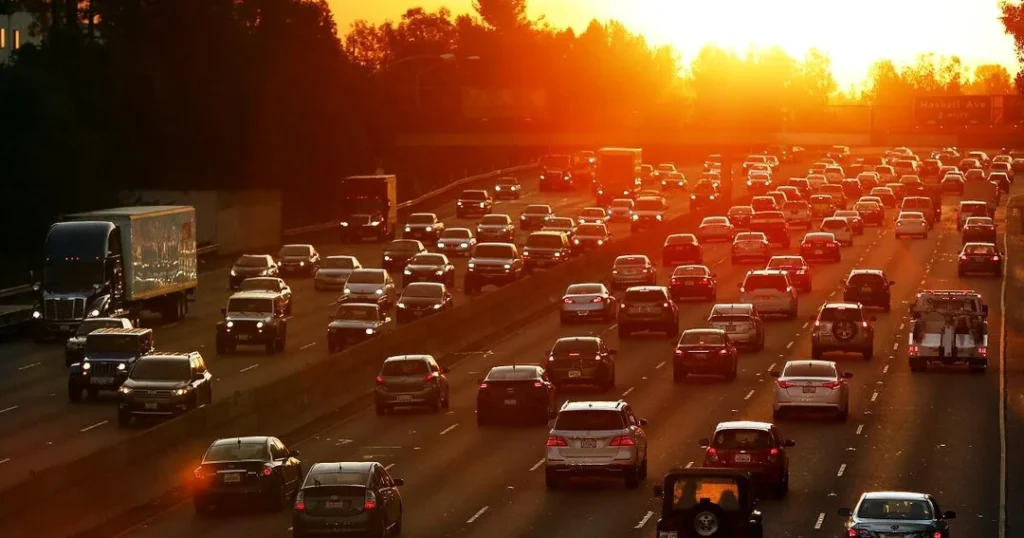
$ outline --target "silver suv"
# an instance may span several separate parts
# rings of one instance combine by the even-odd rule
[[[825,352],[861,353],[866,361],[872,359],[875,332],[871,322],[878,321],[875,316],[866,316],[862,304],[856,303],[825,303],[814,317],[814,323],[812,335],[812,357],[819,360]]]
[[[644,429],[648,420],[635,416],[631,407],[623,399],[616,402],[604,401],[584,401],[566,402],[559,411],[546,443],[545,480],[547,489],[557,489],[562,479],[577,476],[604,476],[623,477],[628,488],[637,488],[641,480],[646,480],[648,469],[648,440]]]
[[[738,345],[750,346],[755,350],[760,350],[764,348],[765,340],[765,334],[763,320],[755,305],[735,303],[736,304],[714,304],[706,323],[706,327],[724,330],[731,340]]]
[[[748,271],[744,282],[738,284],[741,294],[739,303],[753,304],[763,315],[776,314],[783,315],[790,319],[796,319],[798,312],[798,293],[785,270],[766,270]]]

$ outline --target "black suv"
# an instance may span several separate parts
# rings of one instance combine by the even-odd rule
[[[844,284],[843,301],[851,303],[860,303],[866,306],[880,307],[887,312],[891,310],[891,287],[896,283],[888,279],[882,270],[868,269],[855,269],[850,272]]]
[[[715,328],[697,328],[684,331],[677,345],[673,358],[673,381],[677,383],[684,382],[689,374],[702,375],[712,375],[721,376],[728,380],[732,380],[736,378],[738,371],[738,353],[736,347],[724,330]]]
[[[70,402],[81,401],[82,391],[86,391],[90,399],[97,397],[99,390],[114,391],[120,387],[128,372],[139,359],[153,350],[153,330],[149,328],[103,328],[94,330],[86,336],[82,360],[69,365],[68,394]]]
[[[666,336],[673,339],[678,335],[679,325],[679,315],[678,306],[672,301],[667,287],[661,286],[635,286],[627,289],[621,301],[617,321],[619,339],[629,338],[634,332],[643,331],[665,332]]]
[[[572,254],[571,246],[565,233],[558,231],[541,231],[531,233],[525,244],[523,252],[524,268],[527,273],[532,273],[534,269],[557,266],[570,258]]]
[[[233,353],[238,345],[263,345],[267,354],[285,351],[287,332],[286,306],[281,296],[266,292],[240,292],[231,296],[226,307],[221,310],[225,319],[217,324],[216,349],[218,354]]]
[[[191,487],[195,513],[200,516],[207,516],[214,506],[238,502],[260,502],[269,504],[271,508],[281,510],[287,507],[293,496],[297,494],[303,479],[303,470],[298,451],[289,449],[278,438],[263,436],[220,438],[210,445],[194,475]]]
[[[285,274],[304,274],[310,277],[314,276],[319,268],[321,257],[313,245],[307,244],[291,244],[289,245],[284,245],[280,250],[277,257],[280,273]]]
[[[552,208],[548,205],[541,205],[530,205],[525,208],[520,216],[520,229],[525,231],[530,230],[539,230],[543,228],[549,219],[554,216]]]
[[[410,260],[416,256],[428,252],[421,241],[412,239],[402,239],[393,241],[387,245],[383,253],[382,267],[389,272],[397,270],[403,270]]]
[[[486,215],[492,213],[494,202],[490,194],[485,190],[464,190],[459,196],[456,203],[456,218],[460,219],[470,215]]]
[[[501,285],[513,282],[521,278],[524,270],[524,263],[516,245],[509,243],[480,243],[474,248],[473,253],[467,264],[467,271],[464,278],[464,293],[471,294],[478,292],[484,285],[489,284]]]
[[[355,462],[315,463],[295,496],[292,518],[293,537],[310,536],[308,529],[318,533],[329,530],[358,533],[362,536],[384,536],[399,535],[402,526],[403,502],[398,488],[404,485],[403,479],[391,477],[386,469],[379,462]]]
[[[520,199],[522,192],[522,186],[517,176],[500,177],[494,187],[495,197],[499,199],[511,199],[516,200]]]
[[[407,239],[428,240],[432,244],[437,242],[441,235],[445,227],[444,223],[440,222],[436,214],[432,213],[413,213],[407,218],[403,232],[403,238]]]
[[[157,417],[169,417],[179,415],[203,405],[212,404],[212,377],[202,356],[199,352],[176,353],[159,352],[144,356],[137,361],[118,390],[118,426],[128,426],[134,416]]]
[[[615,387],[615,357],[618,351],[609,349],[601,337],[567,337],[558,339],[549,352],[544,367],[552,383],[557,387],[569,385],[596,385],[607,391]]]
[[[664,222],[666,212],[668,208],[665,200],[660,197],[648,197],[644,196],[637,199],[634,204],[631,226],[631,232],[635,233],[652,227],[660,223]]]
[[[674,536],[680,538],[719,536],[733,538],[763,538],[762,513],[755,509],[756,503],[753,480],[750,473],[740,470],[706,467],[700,468],[673,469],[667,473],[663,485],[654,486],[653,495],[662,500],[661,514],[656,524],[657,536]]]

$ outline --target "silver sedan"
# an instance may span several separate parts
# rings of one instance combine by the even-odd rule
[[[849,387],[846,379],[852,378],[852,373],[839,371],[835,362],[818,360],[788,361],[782,371],[772,371],[771,375],[777,378],[772,415],[777,419],[783,411],[797,409],[822,409],[836,412],[841,420],[846,420],[849,413]]]
[[[450,228],[443,231],[437,243],[437,247],[440,252],[450,255],[459,256],[469,256],[477,242],[471,230],[467,228]]]
[[[560,315],[561,323],[565,324],[574,321],[586,321],[592,319],[604,321],[614,320],[616,315],[616,299],[603,283],[580,283],[569,285],[563,297]]]

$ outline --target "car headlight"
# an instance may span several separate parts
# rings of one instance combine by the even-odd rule
[[[119,371],[123,371],[127,368],[126,367],[125,363],[122,362],[117,365],[117,370]]]
[[[350,223],[343,221],[339,223],[341,227],[348,227]]]
[[[122,394],[129,394],[134,390],[129,387],[124,386],[120,386],[122,387],[119,387],[118,392]]]
[[[396,304],[396,307],[402,309],[406,308],[406,305],[403,303],[400,302]]]
[[[510,187],[510,190],[514,190],[512,191],[518,190],[518,186],[514,185]]]
[[[521,220],[526,220],[527,218],[528,217],[524,214],[521,214],[520,217]]]
[[[237,276],[237,273],[235,269],[231,269],[230,272],[230,274],[232,277]]]
[[[404,229],[405,232],[411,232],[411,227],[407,226]]]
[[[711,200],[715,200],[716,198],[716,196],[714,195],[710,195],[709,198]]]
[[[667,181],[666,180],[662,180],[662,182],[661,182],[663,186],[666,186],[667,185]]]
[[[91,369],[91,364],[88,362],[83,362],[82,367],[83,370],[87,370]]]
[[[299,264],[300,267],[304,267],[306,263],[305,261],[300,261]]]
[[[499,185],[496,185],[495,187],[495,191],[501,191],[502,189],[503,188]]]
[[[753,182],[748,180],[747,183],[748,186],[752,186],[753,184]]]
[[[511,264],[505,264],[503,268],[507,270],[512,268]]]
[[[561,255],[562,254],[558,252],[554,252],[553,255],[553,257],[560,257]]]
[[[438,242],[437,245],[438,248],[444,248],[444,246],[445,246],[443,242]]]
[[[444,271],[442,270],[438,270],[434,273],[438,276],[442,276],[444,273]]]
[[[352,293],[350,288],[345,287],[343,290],[344,293],[346,294],[350,294]]]
[[[696,200],[697,198],[697,196],[695,195],[691,195],[691,200]]]
[[[480,202],[479,205],[480,208],[484,208],[485,206],[485,202]]]
[[[460,206],[464,205],[463,204],[463,203],[460,199],[458,202],[457,200],[457,205]]]
[[[656,214],[656,219],[660,221],[661,220],[663,219],[663,215],[659,214],[657,216]]]
[[[639,220],[639,215],[635,214],[632,215],[632,220],[636,221]]]
[[[427,226],[425,229],[426,232],[430,232],[433,231],[433,227],[431,226]]]
[[[33,311],[32,315],[33,319],[41,319],[42,317],[42,313],[38,311]]]
[[[376,291],[375,289],[375,294],[378,295],[382,295],[384,292],[384,290],[382,289],[377,289]]]
[[[405,271],[404,269],[404,274],[407,275],[412,275],[412,271],[408,269],[406,269]]]
[[[469,246],[469,244],[465,242],[461,243],[460,244],[460,248],[468,248]]]
[[[227,321],[226,323],[226,327],[228,328],[232,328],[234,325],[233,321]]]
[[[507,226],[503,226],[501,229],[502,232],[507,232],[509,231],[509,227]]]
[[[578,245],[580,244],[580,240],[579,239],[575,239],[573,240],[574,244]]]
[[[377,226],[381,224],[381,222],[379,221],[371,221],[370,224],[370,226]]]
[[[473,269],[475,267],[475,263],[473,262],[469,262],[467,265],[467,266],[469,269]]]
[[[264,326],[264,322],[260,321],[256,323],[257,330],[258,329],[262,329]]]
[[[174,395],[177,396],[182,396],[186,394],[191,390],[191,386],[189,386],[185,387],[179,388],[174,391]]]
[[[437,310],[441,309],[443,305],[441,304],[435,304],[434,306],[433,304],[433,309]]]
[[[365,334],[369,335],[373,335],[375,333],[375,329],[371,328],[367,328],[366,330],[365,328]]]
[[[603,189],[598,189],[597,193],[599,196],[603,196],[605,192]]]
[[[603,245],[604,241],[605,240],[598,240],[597,243],[598,246]]]

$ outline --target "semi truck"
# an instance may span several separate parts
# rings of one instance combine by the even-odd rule
[[[609,207],[613,199],[620,198],[634,198],[641,181],[642,150],[638,148],[602,148],[597,154],[596,184],[597,188],[597,206]]]
[[[398,216],[396,175],[365,175],[342,178],[340,186],[340,235],[343,242],[361,241],[368,238],[379,242],[394,239]]]
[[[45,240],[42,279],[33,286],[39,294],[38,302],[32,314],[35,323],[34,334],[37,340],[73,334],[84,319],[99,317],[126,317],[138,328],[144,311],[160,313],[166,321],[175,321],[186,315],[198,285],[198,265],[195,234],[196,226],[194,206],[139,206],[116,208],[68,215],[50,227]]]

